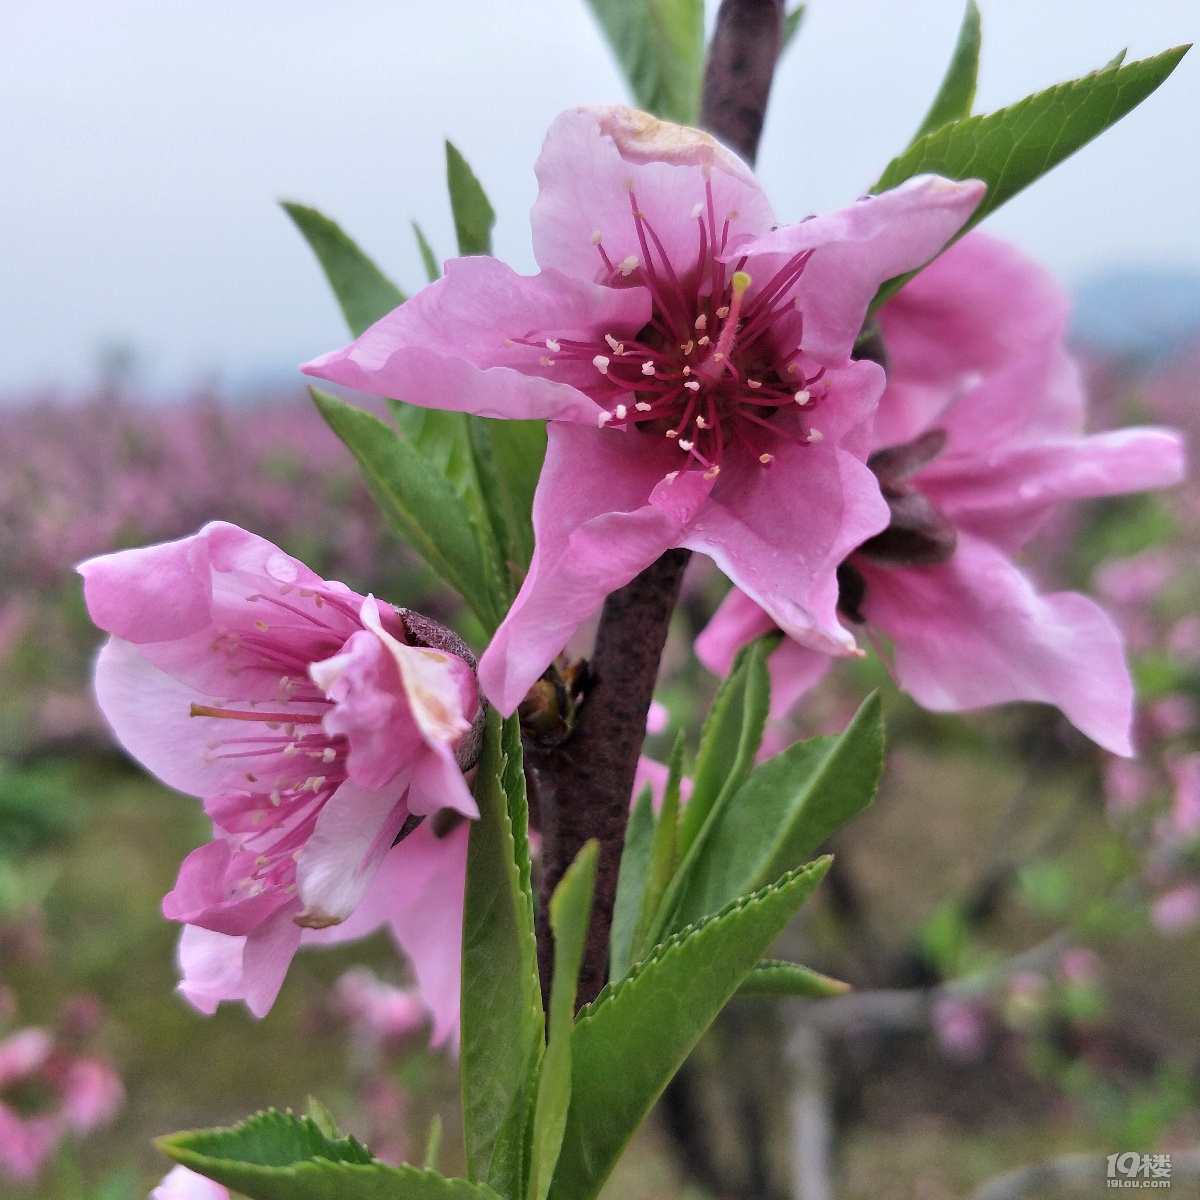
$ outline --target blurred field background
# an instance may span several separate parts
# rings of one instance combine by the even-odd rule
[[[416,215],[439,251],[455,240],[441,175],[442,138],[455,139],[497,208],[496,253],[522,270],[532,269],[526,213],[536,191],[531,167],[547,123],[566,106],[619,100],[625,87],[583,3],[417,5],[404,0],[178,0],[15,0],[0,17],[0,134],[8,169],[0,194],[0,1084],[0,1197],[15,1200],[141,1200],[168,1167],[151,1138],[177,1129],[231,1122],[266,1104],[304,1109],[311,1094],[381,1154],[421,1160],[434,1114],[443,1120],[442,1168],[462,1170],[454,1061],[428,1051],[403,1002],[404,969],[385,940],[298,955],[273,1012],[259,1023],[236,1005],[205,1019],[174,994],[176,929],[158,911],[182,858],[208,834],[197,803],[149,781],[113,747],[88,695],[88,669],[101,639],[86,619],[74,564],[90,555],[191,533],[209,519],[237,521],[332,577],[476,632],[418,563],[384,530],[347,454],[320,422],[289,366],[341,342],[345,330],[316,267],[273,203],[282,196],[320,205],[407,287],[424,273],[404,220]],[[811,1006],[761,1001],[733,1005],[672,1087],[605,1191],[605,1200],[931,1200],[1096,1197],[1103,1185],[1073,1158],[1135,1151],[1173,1154],[1172,1197],[1200,1196],[1200,482],[1170,492],[1080,507],[1040,536],[1024,563],[1043,583],[1098,595],[1126,631],[1141,692],[1138,762],[1120,763],[1092,747],[1051,710],[1020,705],[968,718],[930,717],[892,689],[876,659],[829,679],[775,742],[841,727],[869,687],[883,686],[891,751],[880,799],[836,839],[837,866],[781,951],[855,985],[849,996]],[[1078,343],[1092,385],[1092,429],[1146,421],[1200,431],[1200,227],[1194,219],[1197,162],[1180,131],[1193,128],[1199,75],[1192,54],[1153,101],[988,221],[988,227],[1075,283],[1115,263],[1172,265],[1103,276],[1076,290]],[[962,0],[815,0],[777,80],[760,158],[763,183],[783,218],[835,207],[859,192],[918,125],[954,42]],[[1099,66],[1126,44],[1133,59],[1194,37],[1195,0],[990,0],[985,9],[981,111]],[[671,720],[647,748],[665,758],[678,726],[694,728],[716,684],[690,657],[690,642],[722,595],[722,580],[695,563],[665,659],[661,696]],[[70,1083],[79,1100],[78,1129],[47,1154],[18,1142]],[[20,1066],[35,1048],[51,1047],[37,1071]],[[1052,1163],[1040,1182],[1020,1170]]]
[[[868,686],[885,685],[890,743],[886,781],[875,807],[836,838],[837,867],[785,951],[855,985],[847,998],[812,1004],[743,1001],[730,1009],[668,1094],[606,1193],[607,1197],[790,1198],[796,1138],[818,1138],[839,1198],[966,1198],[1003,1172],[1080,1153],[1174,1152],[1180,1164],[1171,1195],[1200,1195],[1181,1167],[1200,1142],[1200,613],[1200,483],[1170,493],[1095,504],[1043,533],[1026,565],[1045,583],[1087,588],[1104,599],[1126,631],[1142,696],[1139,761],[1122,763],[1096,750],[1050,709],[1019,705],[969,718],[930,717],[892,690],[875,659],[826,683],[777,739],[841,727]],[[31,1179],[0,1172],[0,1195],[41,1200],[127,1200],[144,1196],[166,1167],[150,1139],[179,1128],[231,1122],[266,1104],[302,1108],[314,1093],[348,1129],[389,1153],[420,1159],[433,1114],[445,1121],[443,1166],[459,1160],[454,1061],[424,1049],[424,1031],[385,1030],[365,1019],[340,976],[357,963],[400,985],[405,971],[384,940],[299,956],[273,1012],[260,1023],[236,1006],[204,1019],[173,994],[175,929],[158,912],[181,859],[207,835],[198,804],[148,781],[112,745],[88,695],[89,663],[101,639],[87,621],[73,564],[92,554],[187,534],[209,519],[230,519],[271,539],[327,576],[452,621],[462,615],[383,528],[350,460],[300,392],[235,404],[206,393],[167,407],[150,403],[114,374],[89,395],[20,397],[0,408],[0,1043],[33,1026],[53,1034],[62,1055],[106,1063],[121,1077],[124,1098],[110,1122],[64,1142]],[[1178,320],[1144,330],[1100,325],[1105,349],[1084,345],[1096,428],[1137,421],[1179,425],[1195,439],[1200,347],[1185,304]],[[700,568],[689,578],[660,688],[671,726],[649,744],[663,758],[678,725],[695,721],[715,683],[690,659],[690,641],[722,592],[719,577]],[[27,1117],[46,1107],[45,1091],[12,1079],[0,1084],[0,1103]],[[1001,1195],[1074,1196],[1098,1193],[1051,1184]],[[1090,329],[1111,308],[1083,296]],[[818,1196],[809,1155],[806,1200]]]

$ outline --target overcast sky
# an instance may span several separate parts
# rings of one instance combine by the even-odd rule
[[[626,98],[623,85],[582,0],[63,0],[1,0],[0,16],[0,394],[88,384],[106,347],[130,345],[147,388],[174,392],[211,380],[233,388],[288,377],[293,364],[343,342],[344,328],[311,256],[275,203],[281,198],[309,202],[337,219],[403,287],[415,288],[423,278],[408,222],[419,219],[441,257],[453,252],[453,235],[443,183],[443,137],[455,141],[481,178],[498,213],[496,252],[522,270],[533,271],[527,216],[535,191],[532,166],[547,123],[564,107]],[[840,206],[862,192],[920,122],[958,33],[961,0],[811,0],[806,25],[780,68],[759,160],[759,172],[781,220]],[[1110,266],[1200,266],[1200,53],[1194,52],[1142,107],[987,222],[1073,283]],[[1200,0],[982,0],[984,43],[977,111],[987,111],[1100,66],[1125,46],[1132,60],[1193,39],[1200,28]]]

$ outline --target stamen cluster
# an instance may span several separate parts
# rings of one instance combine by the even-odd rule
[[[586,391],[600,407],[599,426],[629,428],[675,441],[684,458],[681,469],[702,469],[707,479],[718,477],[727,452],[739,447],[767,467],[775,458],[769,447],[778,437],[800,445],[823,440],[808,418],[828,388],[823,367],[807,374],[800,348],[804,320],[791,297],[813,251],[795,253],[752,295],[753,281],[745,271],[746,259],[723,262],[735,213],[728,213],[718,226],[711,184],[706,184],[706,198],[691,213],[697,229],[696,264],[684,272],[677,271],[656,232],[639,208],[635,191],[629,188],[631,215],[641,252],[614,264],[605,250],[601,232],[593,235],[606,284],[617,287],[642,285],[654,299],[651,320],[631,339],[605,334],[603,344],[559,337],[512,339],[522,344],[546,347],[539,364],[551,374],[560,359],[591,362],[598,376]]]

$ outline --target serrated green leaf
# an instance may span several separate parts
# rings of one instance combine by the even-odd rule
[[[503,727],[498,712],[490,710],[474,790],[481,817],[470,828],[463,928],[461,1055],[464,1131],[470,1178],[486,1181],[507,1197],[524,1196],[528,1174],[528,1143],[536,1091],[537,1072],[544,1048],[544,1029],[531,901],[518,862],[518,846],[510,809],[516,798],[506,793],[505,784],[514,785],[515,775],[503,746],[519,739],[519,724],[514,716]]]
[[[441,271],[435,254],[423,231],[417,222],[413,220],[412,225],[428,282],[432,283],[441,277]]]
[[[353,1138],[329,1139],[313,1120],[271,1110],[255,1116],[233,1128],[180,1133],[159,1140],[158,1145],[172,1160],[255,1200],[481,1200],[499,1200],[490,1188],[408,1167],[392,1167],[377,1161]]]
[[[513,716],[504,721],[501,738],[504,765],[501,780],[507,802],[507,808],[514,845],[513,859],[518,871],[518,885],[525,904],[524,923],[527,929],[534,929],[535,900],[532,888],[532,871],[528,824],[529,818],[527,784],[524,770],[522,738],[519,717]]]
[[[800,28],[806,13],[806,5],[801,5],[786,13],[784,19],[780,55],[788,49]]]
[[[828,869],[828,858],[790,873],[771,886],[738,901],[719,914],[671,938],[578,1015],[572,1040],[572,1079],[571,1102],[559,1163],[550,1192],[551,1200],[589,1200],[599,1191],[622,1151],[662,1091],[707,1028],[802,905]]]
[[[931,172],[957,180],[980,178],[989,185],[982,202],[952,242],[979,223],[982,219],[1132,110],[1168,77],[1190,46],[1180,46],[1146,60],[1110,67],[1030,96],[1007,108],[953,123],[921,138],[888,165],[872,191],[883,192],[918,174]],[[917,272],[913,271],[884,283],[871,307],[875,309]]]
[[[679,814],[684,752],[684,738],[681,730],[673,747],[668,774],[647,866],[640,911],[631,946],[630,963],[640,960],[651,947],[649,938],[664,898],[680,864]]]
[[[642,790],[633,808],[626,830],[619,871],[610,942],[610,978],[621,979],[630,966],[634,934],[639,920],[650,858],[655,837],[655,818],[653,813],[651,788],[648,783]]]
[[[587,0],[616,57],[638,107],[661,118],[694,126],[698,116],[704,61],[704,0]]]
[[[493,558],[465,501],[425,456],[382,420],[314,387],[310,393],[328,424],[354,454],[365,480],[392,528],[402,536],[446,582],[458,590],[473,608],[487,632],[495,630],[504,609],[491,566]]]
[[[765,997],[788,996],[822,999],[844,994],[850,991],[850,985],[798,964],[776,960],[767,960],[758,964],[745,979],[737,993],[739,997]]]
[[[770,684],[765,665],[764,638],[740,650],[728,675],[719,688],[704,723],[693,781],[693,790],[680,824],[680,853],[686,856],[720,796],[736,790],[748,775],[760,744],[769,706]]]
[[[481,185],[464,158],[454,145],[447,140],[446,145],[447,180],[460,255],[491,255],[491,233],[495,220],[495,213]]]
[[[535,1113],[528,1200],[545,1200],[561,1148],[571,1090],[571,1044],[575,1001],[593,900],[599,843],[592,839],[584,845],[555,890],[550,903],[550,921],[554,939],[555,953],[550,1006],[548,1044],[541,1068]]]
[[[946,74],[930,109],[912,140],[912,143],[952,122],[963,120],[970,115],[976,90],[981,42],[980,13],[974,0],[968,0],[958,39]]]
[[[879,695],[874,692],[862,705],[842,735],[813,738],[794,745],[757,767],[743,785],[713,812],[711,821],[691,860],[679,872],[680,883],[667,931],[693,922],[722,908],[736,897],[755,890],[807,860],[835,830],[871,803],[883,766],[883,730]]]
[[[406,300],[405,296],[358,247],[338,225],[315,209],[295,203],[284,202],[282,206],[316,254],[352,333],[355,337]]]

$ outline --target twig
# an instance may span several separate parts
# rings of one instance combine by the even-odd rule
[[[553,966],[553,943],[549,931],[549,900],[560,879],[589,838],[600,842],[594,902],[577,996],[580,1006],[596,997],[606,981],[609,941],[619,865],[637,762],[645,734],[646,721],[668,628],[690,552],[678,549],[669,551],[605,602],[589,672],[589,686],[573,731],[562,744],[535,756],[543,847],[538,919],[538,956],[543,992],[547,994]]]
[[[833,1137],[833,1123],[830,1111],[828,1071],[824,1035],[807,1017],[805,1013],[790,1026],[786,1044],[792,1079],[790,1105],[793,1184],[797,1200],[833,1200],[831,1149]]]
[[[1070,931],[1063,930],[1024,952],[995,966],[933,988],[884,989],[855,992],[819,1001],[796,1001],[800,1020],[825,1033],[838,1033],[857,1026],[899,1032],[915,1032],[928,1028],[931,1011],[939,1000],[953,998],[972,998],[996,992],[1020,973],[1045,969],[1053,965],[1073,941]]]
[[[755,160],[774,71],[782,45],[784,0],[723,0],[709,52],[700,113],[700,125],[753,164]]]

